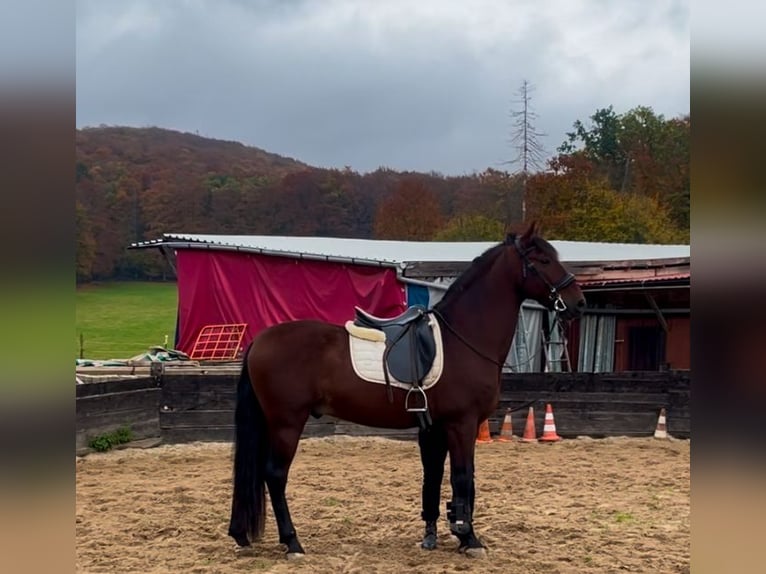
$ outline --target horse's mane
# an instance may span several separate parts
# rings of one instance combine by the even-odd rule
[[[494,261],[508,244],[502,242],[490,248],[474,259],[470,265],[449,287],[441,299],[434,306],[437,310],[441,309],[452,301],[490,267]]]
[[[489,268],[505,247],[513,244],[516,238],[516,234],[509,234],[504,242],[496,244],[474,259],[470,265],[449,287],[441,299],[434,306],[438,311],[451,302]],[[541,252],[550,257],[558,259],[558,252],[548,241],[539,236],[535,235],[530,239],[530,243]]]

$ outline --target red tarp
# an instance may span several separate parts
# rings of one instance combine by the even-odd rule
[[[257,333],[268,326],[295,319],[318,319],[341,325],[353,317],[355,305],[381,317],[393,316],[406,310],[406,294],[393,269],[223,251],[177,250],[178,291],[179,298],[177,348],[189,354],[200,329],[207,324],[248,323],[242,343],[245,348]]]

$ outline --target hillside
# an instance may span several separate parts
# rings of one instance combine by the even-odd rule
[[[79,165],[109,158],[113,161],[125,162],[143,166],[148,169],[161,166],[169,162],[175,162],[182,158],[189,164],[204,172],[217,172],[224,169],[276,177],[282,177],[288,173],[309,168],[307,164],[237,142],[206,138],[199,135],[154,127],[142,128],[120,127],[90,127],[76,130],[76,152]]]
[[[161,265],[154,256],[126,253],[125,248],[130,242],[154,237],[172,228],[200,232],[220,230],[220,226],[214,224],[215,211],[229,211],[235,199],[233,195],[250,194],[253,190],[275,185],[287,175],[312,169],[304,163],[240,143],[213,139],[161,128],[97,127],[76,130],[76,209],[78,277],[83,279],[121,277],[145,277],[161,273]],[[233,232],[236,226],[228,225],[228,230]],[[241,225],[236,231],[247,232]]]

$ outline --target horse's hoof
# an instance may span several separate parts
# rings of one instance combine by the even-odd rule
[[[239,547],[249,547],[251,544],[246,534],[230,534],[230,535],[234,540]]]
[[[305,554],[300,552],[291,552],[286,554],[287,561],[288,560],[299,560],[305,557]]]
[[[473,558],[487,558],[487,553],[486,549],[482,547],[476,548],[466,548],[465,551],[466,556]]]
[[[255,548],[251,545],[244,545],[246,546],[236,545],[234,551],[237,556],[251,556],[255,555]]]
[[[421,544],[421,548],[428,550],[432,550],[436,548],[437,544],[437,540],[435,535],[430,534],[425,536]]]

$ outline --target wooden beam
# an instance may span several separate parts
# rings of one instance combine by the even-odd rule
[[[658,306],[654,298],[648,291],[644,291],[644,295],[657,316],[659,322],[663,329],[666,334],[669,331],[667,323],[661,310]]]

